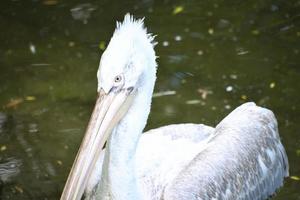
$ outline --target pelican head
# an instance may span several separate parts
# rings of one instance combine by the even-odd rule
[[[143,118],[144,122],[139,128],[141,133],[145,125],[149,113],[152,94],[156,77],[156,58],[153,46],[153,37],[148,33],[144,27],[142,19],[136,20],[127,13],[122,23],[117,23],[117,27],[106,49],[101,58],[99,68],[97,73],[98,83],[98,95],[95,107],[89,123],[83,140],[70,173],[61,198],[63,200],[79,200],[82,196],[92,171],[95,167],[96,162],[105,143],[117,127],[121,120],[125,120],[133,108],[148,104],[150,105],[142,110],[142,114],[133,116]],[[139,103],[142,99],[143,105]]]
[[[100,64],[97,75],[98,79],[98,92],[100,92],[101,88],[107,93],[112,88],[121,86],[125,88],[132,88],[138,89],[147,75],[156,71],[155,53],[153,47],[153,37],[147,33],[144,27],[142,19],[134,20],[131,16],[127,14],[124,19],[124,23],[117,23],[117,27],[106,49],[101,58]]]

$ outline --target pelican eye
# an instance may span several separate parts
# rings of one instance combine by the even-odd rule
[[[121,82],[122,80],[122,76],[121,75],[117,75],[114,79],[114,82],[117,83]]]

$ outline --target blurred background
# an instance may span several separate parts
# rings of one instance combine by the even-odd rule
[[[278,119],[280,134],[289,158],[291,175],[273,199],[279,200],[300,199],[300,135],[299,131],[300,113],[300,0],[294,0],[240,0],[236,1],[210,0],[132,0],[128,1],[118,0],[25,0],[1,0],[0,5],[0,186],[0,199],[45,199],[59,199],[63,186],[80,143],[94,104],[96,95],[96,73],[100,57],[114,30],[116,20],[121,21],[128,11],[138,17],[145,17],[145,23],[149,31],[157,35],[158,75],[151,113],[146,130],[167,124],[183,122],[203,123],[214,126],[237,106],[247,101],[253,101],[274,111]]]

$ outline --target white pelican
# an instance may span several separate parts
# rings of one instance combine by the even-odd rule
[[[98,72],[98,98],[85,135],[70,173],[60,200],[80,200],[85,190],[85,199],[114,200],[185,200],[238,199],[255,200],[269,198],[283,183],[284,177],[288,176],[288,159],[284,148],[280,141],[275,117],[271,111],[257,106],[253,103],[245,103],[237,108],[218,124],[215,128],[199,124],[183,124],[171,125],[152,130],[142,135],[150,109],[151,99],[156,78],[156,66],[153,37],[145,30],[142,19],[136,20],[127,13],[122,24],[117,22],[117,27],[110,42],[102,56]],[[106,149],[102,150],[106,141]]]

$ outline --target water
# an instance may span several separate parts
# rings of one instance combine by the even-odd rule
[[[185,122],[205,123],[214,126],[235,107],[246,101],[254,101],[258,104],[272,109],[278,118],[280,133],[288,154],[290,165],[290,174],[296,178],[287,178],[284,186],[273,199],[300,199],[300,181],[295,179],[300,176],[300,137],[297,130],[300,117],[299,71],[300,51],[300,20],[299,13],[300,1],[173,1],[155,1],[151,0],[135,1],[91,1],[87,3],[82,1],[37,0],[29,1],[1,1],[0,6],[0,148],[0,199],[58,199],[82,137],[96,97],[96,72],[100,56],[114,29],[116,20],[121,20],[126,12],[130,12],[139,17],[145,16],[147,28],[157,36],[158,44],[156,48],[159,66],[157,83],[155,89],[156,96],[153,100],[152,110],[146,130],[166,124]]]

